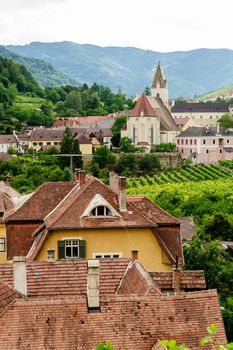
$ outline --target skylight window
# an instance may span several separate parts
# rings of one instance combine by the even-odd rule
[[[98,206],[94,208],[93,208],[90,214],[90,216],[111,216],[111,213],[108,207],[104,206]]]

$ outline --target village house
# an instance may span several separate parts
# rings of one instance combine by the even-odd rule
[[[16,151],[21,151],[21,146],[20,148],[19,140],[16,134],[14,132],[13,134],[1,135],[0,136],[0,152],[2,152],[7,153],[8,149],[12,149]]]
[[[166,212],[157,205],[144,196],[126,196],[126,179],[111,172],[109,187],[93,176],[86,175],[84,171],[77,171],[77,181],[69,182],[47,183],[40,186],[23,205],[5,218],[7,237],[7,259],[11,260],[16,256],[27,256],[27,260],[36,260],[45,261],[49,259],[94,258],[113,258],[130,257],[132,249],[136,248],[140,250],[141,262],[150,271],[171,271],[177,258],[182,265],[183,260],[180,231],[180,221]]]
[[[226,160],[233,159],[233,129],[220,128],[219,126],[217,127],[192,127],[187,129],[179,134],[176,138],[176,144],[177,148],[181,154],[183,159],[189,158],[195,163],[203,163],[207,164],[212,163],[216,163],[220,160]]]
[[[7,260],[6,237],[6,230],[5,221],[4,223],[5,214],[10,212],[10,211],[15,209],[22,204],[25,200],[29,198],[30,195],[23,196],[19,193],[13,188],[11,186],[11,179],[9,175],[5,176],[4,181],[0,181],[0,263],[8,261]]]
[[[57,128],[51,129],[39,128],[32,131],[29,138],[29,142],[28,147],[33,149],[37,151],[54,147],[60,149],[61,144],[63,137],[64,132],[66,127]],[[83,155],[91,155],[94,153],[95,149],[101,147],[103,143],[103,135],[106,131],[96,128],[87,128],[69,127],[70,130],[74,138],[78,139],[80,146],[80,150]]]
[[[175,142],[175,137],[177,134],[177,126],[175,123],[169,110],[168,87],[161,68],[160,64],[158,64],[153,81],[151,91],[151,96],[141,95],[134,108],[128,117],[125,125],[121,131],[121,137],[130,137],[133,145],[145,148],[148,152],[154,145],[162,143]]]
[[[172,116],[178,125],[180,125],[183,119],[183,124],[185,124],[185,128],[181,129],[184,130],[188,128],[188,127],[197,126],[197,127],[216,126],[218,121],[224,114],[232,112],[232,107],[229,103],[199,102],[177,102],[172,106],[171,111]],[[185,123],[190,120],[187,124]]]
[[[15,349],[19,348],[57,350],[83,349],[90,350],[94,349],[100,341],[110,340],[116,349],[151,350],[160,349],[160,339],[174,339],[179,343],[185,343],[191,349],[200,350],[199,340],[206,335],[206,329],[213,321],[218,327],[217,340],[224,345],[226,338],[216,290],[205,290],[205,280],[203,271],[182,271],[183,257],[181,239],[181,222],[144,196],[126,196],[125,185],[127,180],[114,173],[110,173],[110,187],[99,180],[81,170],[77,170],[75,181],[43,184],[25,201],[19,207],[8,210],[4,218],[6,229],[7,264],[0,264],[0,344],[5,349]]]
[[[73,349],[82,350],[94,350],[99,342],[110,341],[115,349],[144,350],[160,350],[160,340],[173,339],[179,344],[184,343],[192,350],[201,350],[200,339],[208,334],[206,330],[211,323],[215,323],[219,329],[215,339],[218,344],[226,344],[226,338],[216,290],[202,290],[205,286],[204,275],[202,271],[183,271],[177,268],[170,272],[157,272],[149,273],[141,263],[140,252],[133,250],[131,259],[122,258],[90,259],[47,261],[27,261],[22,257],[15,257],[12,264],[0,264],[0,344],[3,349],[26,349],[69,350]],[[215,348],[210,344],[209,349]]]

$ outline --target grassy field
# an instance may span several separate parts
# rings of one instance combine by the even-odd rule
[[[15,106],[27,109],[35,109],[40,108],[41,104],[45,101],[43,98],[35,97],[26,96],[18,95],[15,100],[14,104]]]

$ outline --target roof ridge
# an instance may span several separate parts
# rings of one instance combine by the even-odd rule
[[[95,180],[96,179],[92,176],[86,175],[86,180],[83,185],[80,186],[79,181],[77,184],[69,193],[64,197],[62,201],[58,203],[58,204],[44,219],[45,224],[47,228],[48,228],[56,222],[70,207],[74,202],[83,192],[89,184]],[[53,218],[53,214],[55,217],[54,221],[49,222],[50,217]],[[58,217],[58,209],[61,208],[61,210]],[[63,204],[67,203],[68,205],[67,207]],[[56,213],[56,211],[57,212],[57,216]],[[73,196],[72,198],[70,197]]]

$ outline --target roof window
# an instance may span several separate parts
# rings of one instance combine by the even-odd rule
[[[111,213],[108,207],[104,206],[100,206],[102,205],[98,206],[92,209],[91,214],[90,212],[90,216],[111,216]]]

